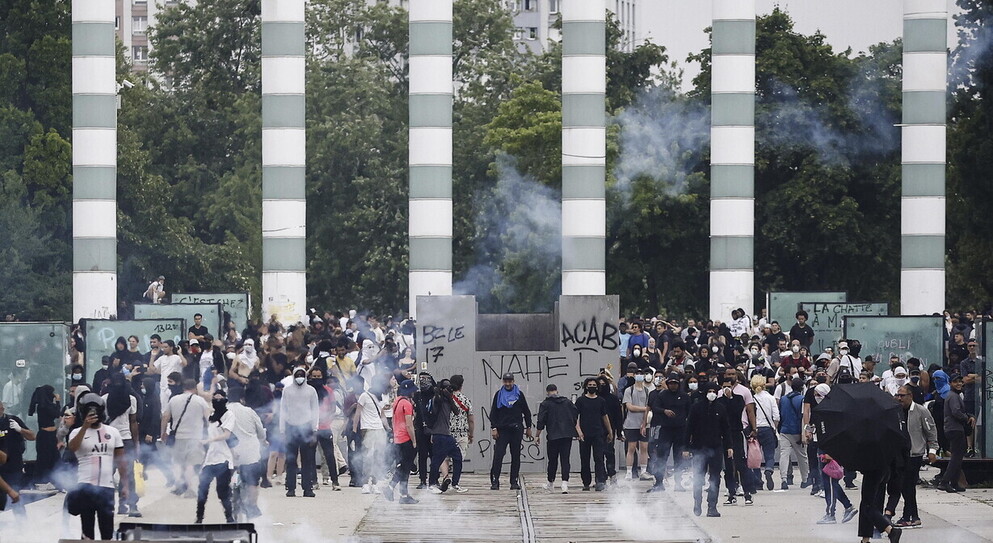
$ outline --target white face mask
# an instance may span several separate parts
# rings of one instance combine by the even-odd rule
[[[793,346],[792,348],[792,352],[795,353],[799,353],[800,351],[800,347],[798,346]]]
[[[707,393],[707,397],[708,401],[712,402],[716,400],[718,396],[716,392],[711,391]]]
[[[839,350],[839,354],[843,356],[848,354],[849,352],[849,350],[845,348],[843,348]]]
[[[253,345],[249,344],[248,344],[244,346],[244,352],[249,356],[253,355],[255,353],[255,349]]]
[[[301,386],[306,382],[306,378],[304,377],[295,377],[294,381],[295,381],[296,384]]]
[[[635,381],[638,382],[644,382],[645,378],[644,375],[636,375],[635,377]]]
[[[757,356],[759,354],[759,350],[757,349],[751,349],[751,351],[750,351],[753,356]]]
[[[696,391],[698,388],[698,383],[694,382],[690,382],[692,383],[688,383],[688,386],[689,390],[694,391]]]

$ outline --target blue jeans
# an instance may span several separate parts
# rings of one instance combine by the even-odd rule
[[[826,503],[826,513],[834,517],[836,510],[836,504],[839,500],[846,509],[852,507],[852,503],[845,492],[840,483],[841,481],[830,477],[823,472],[824,463],[818,461],[816,468],[820,475]],[[823,453],[819,449],[818,456]]]
[[[775,454],[778,442],[775,430],[770,427],[759,427],[757,439],[762,448],[763,454],[764,470],[767,472],[772,472],[774,468],[775,458]],[[758,486],[761,486],[762,469],[752,469],[754,480],[758,482]]]
[[[445,459],[450,457],[452,460],[452,485],[458,485],[460,480],[463,467],[463,457],[460,449],[454,438],[450,435],[439,435],[431,435],[432,450],[431,455],[431,467],[429,484],[437,486],[440,475],[440,466]]]

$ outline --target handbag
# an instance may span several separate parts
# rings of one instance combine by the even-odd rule
[[[763,452],[761,444],[757,440],[753,438],[748,440],[746,458],[747,456],[747,467],[750,469],[757,469],[761,467],[763,459]]]
[[[840,464],[836,461],[832,459],[823,466],[822,470],[824,474],[828,475],[829,478],[836,480],[841,480],[844,476],[844,470]]]
[[[172,427],[167,435],[165,444],[170,447],[174,445],[176,440],[176,434],[183,418],[192,399],[193,395],[192,392],[187,400],[181,413],[175,424]]]

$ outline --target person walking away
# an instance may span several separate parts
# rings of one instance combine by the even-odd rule
[[[817,495],[822,492],[821,483],[822,477],[817,473],[818,467],[817,447],[813,439],[814,433],[814,428],[810,421],[811,411],[816,404],[815,389],[818,384],[827,384],[827,375],[823,371],[819,371],[815,374],[815,378],[808,383],[806,392],[804,392],[802,418],[803,416],[803,442],[806,447],[812,487],[810,494]]]
[[[596,378],[589,377],[584,382],[584,395],[577,399],[575,403],[578,412],[581,470],[581,477],[583,485],[583,491],[589,491],[593,480],[593,473],[591,473],[591,455],[596,478],[596,491],[603,491],[607,481],[606,461],[605,452],[613,434],[613,430],[609,414],[607,401],[599,394],[601,389]]]
[[[211,481],[216,481],[216,491],[223,508],[226,523],[235,523],[231,497],[231,481],[234,464],[233,454],[228,442],[232,437],[235,426],[235,418],[227,409],[227,397],[223,391],[218,390],[213,393],[212,398],[213,413],[209,417],[207,439],[200,442],[207,447],[205,458],[199,476],[195,524],[203,523],[206,502]]]
[[[82,425],[70,433],[68,449],[75,454],[78,461],[78,485],[66,496],[67,505],[73,504],[69,509],[75,509],[80,517],[83,539],[95,539],[95,524],[99,526],[101,540],[112,540],[114,528],[114,483],[113,472],[116,467],[121,480],[126,480],[129,469],[126,463],[123,440],[115,427],[100,423],[104,420],[106,406],[104,400],[96,394],[88,392],[77,399],[77,415],[82,418]],[[122,488],[127,493],[127,487]]]
[[[807,452],[802,440],[803,412],[803,381],[797,378],[790,382],[791,391],[781,397],[779,401],[780,425],[778,438],[780,455],[779,461],[781,482],[781,490],[789,490],[789,475],[792,459],[796,460],[802,481],[801,488],[809,487],[809,466]]]
[[[174,467],[178,469],[179,474],[177,483],[172,492],[177,495],[194,496],[191,487],[194,473],[199,472],[204,460],[204,450],[202,444],[202,437],[205,431],[205,423],[209,417],[210,407],[204,399],[196,393],[197,382],[193,379],[184,379],[183,384],[183,392],[170,398],[162,417],[161,440],[168,443],[170,435],[169,429],[171,425],[174,442],[172,446],[172,458]]]
[[[540,446],[542,432],[547,428],[546,450],[547,466],[547,481],[543,487],[547,490],[552,490],[558,468],[561,466],[561,490],[563,494],[568,493],[568,483],[570,479],[570,457],[573,439],[579,436],[578,427],[579,412],[577,407],[569,399],[558,394],[558,387],[554,384],[548,384],[546,388],[546,397],[539,406],[536,427],[535,442]]]
[[[612,378],[607,374],[602,374],[597,377],[599,386],[598,395],[606,401],[611,431],[607,438],[604,450],[605,466],[608,484],[616,484],[616,452],[613,440],[623,438],[623,403],[611,386]]]
[[[353,431],[357,433],[361,432],[362,461],[363,467],[361,473],[363,485],[362,494],[377,493],[381,491],[380,486],[387,486],[384,478],[385,472],[384,459],[387,442],[386,426],[384,420],[381,381],[377,380],[364,391],[356,387],[357,401],[356,411],[353,417]],[[357,375],[354,380],[361,381],[362,377]]]
[[[683,452],[683,456],[692,460],[693,468],[693,485],[694,515],[698,516],[702,515],[702,498],[704,481],[708,481],[707,502],[707,517],[721,517],[717,505],[720,489],[721,472],[724,466],[725,458],[732,460],[734,453],[731,437],[732,431],[729,424],[729,418],[725,404],[717,401],[720,388],[716,383],[703,382],[700,389],[705,395],[706,401],[697,402],[690,407],[686,427],[685,443],[688,449]]]
[[[241,389],[231,389],[226,407],[234,422],[232,432],[238,441],[232,449],[233,461],[233,467],[237,470],[242,487],[241,499],[245,510],[246,515],[249,520],[261,516],[261,512],[257,505],[259,488],[263,469],[261,449],[266,440],[267,433],[259,415],[252,409],[245,405],[245,399]]]
[[[280,402],[279,432],[284,436],[286,447],[286,497],[296,496],[297,472],[301,472],[301,481],[304,497],[315,497],[313,487],[316,477],[315,455],[316,451],[316,433],[319,423],[319,405],[317,392],[306,383],[306,368],[301,365],[294,369],[292,383],[284,388]]]
[[[936,459],[937,443],[937,431],[933,418],[928,410],[914,401],[911,385],[904,385],[895,396],[903,408],[903,417],[911,445],[906,465],[899,477],[891,478],[891,482],[898,481],[896,485],[888,485],[889,496],[886,507],[891,516],[895,515],[897,505],[901,496],[904,502],[903,516],[894,524],[900,528],[918,528],[922,526],[917,504],[916,488],[925,454],[929,463],[934,463]]]
[[[34,473],[34,482],[40,489],[49,490],[54,490],[51,473],[56,465],[58,458],[58,449],[56,433],[57,429],[56,423],[60,417],[62,412],[60,397],[51,385],[43,385],[35,389],[29,406],[28,417],[37,415],[38,429],[36,437],[36,459]]]
[[[6,403],[0,400],[0,453],[4,453],[6,457],[6,462],[0,465],[0,476],[15,493],[19,493],[25,486],[24,481],[24,467],[23,454],[26,449],[25,441],[32,441],[36,440],[36,435],[18,416],[6,414]],[[12,500],[14,513],[18,518],[25,520],[27,516],[23,500]],[[2,506],[10,493],[0,495],[0,506]]]
[[[411,397],[418,391],[414,381],[408,379],[403,381],[399,384],[397,401],[393,404],[393,426],[394,444],[398,448],[399,458],[399,463],[389,487],[388,497],[396,487],[400,494],[399,503],[404,504],[415,504],[419,501],[410,496],[408,486],[409,476],[414,468],[417,451],[417,434],[414,421],[414,405]]]
[[[754,375],[750,382],[754,397],[756,412],[757,439],[763,450],[764,473],[767,491],[774,490],[773,472],[776,448],[778,440],[777,433],[781,415],[776,400],[767,390],[767,379],[761,375]],[[762,477],[759,469],[753,469],[753,479],[761,483]]]
[[[338,476],[339,472],[336,457],[332,426],[337,410],[335,391],[326,384],[326,375],[323,370],[315,366],[310,371],[310,378],[307,383],[317,391],[319,406],[319,420],[317,434],[317,444],[324,457],[328,473],[328,481],[331,485],[333,491],[341,491]]]
[[[953,374],[949,380],[950,390],[943,395],[944,432],[949,445],[950,459],[943,478],[936,488],[951,493],[962,492],[966,489],[959,485],[962,464],[966,453],[966,435],[973,432],[976,419],[965,412],[963,396],[964,378],[959,374]]]
[[[438,384],[435,396],[429,403],[428,410],[426,414],[428,426],[425,431],[429,435],[432,445],[431,460],[431,469],[429,479],[429,491],[436,494],[446,492],[451,484],[459,494],[467,491],[459,485],[463,466],[463,459],[461,451],[451,433],[450,427],[451,415],[457,407],[453,399],[452,383],[447,379],[443,379]],[[442,463],[449,456],[452,460],[452,469],[451,480],[446,479],[439,485],[440,472]]]
[[[118,430],[123,441],[125,454],[125,461],[130,468],[138,458],[138,445],[135,438],[138,434],[138,425],[137,421],[138,405],[138,399],[130,393],[128,384],[122,374],[116,373],[111,376],[108,393],[101,397],[106,402],[107,416],[107,424]],[[142,517],[138,507],[138,496],[135,489],[134,470],[129,468],[127,478],[122,478],[119,482],[119,500],[117,514],[126,514],[130,517]]]
[[[623,393],[623,402],[626,412],[623,424],[623,435],[626,446],[626,462],[627,472],[624,480],[634,480],[634,467],[637,462],[647,468],[648,461],[648,438],[640,432],[648,412],[648,396],[649,392],[645,385],[645,376],[643,369],[635,369],[634,384],[626,388]],[[646,480],[652,479],[646,468],[641,474],[641,479]]]
[[[690,395],[681,390],[681,380],[679,374],[674,372],[666,378],[664,389],[658,389],[650,394],[648,406],[649,410],[641,429],[643,435],[651,434],[650,441],[656,444],[654,464],[649,466],[656,482],[647,492],[663,492],[668,460],[671,452],[674,466],[673,476],[675,489],[683,492],[682,475],[685,470],[683,452],[685,445],[686,426],[690,407]]]
[[[504,457],[509,445],[511,452],[510,485],[511,490],[519,490],[520,456],[524,434],[532,438],[532,415],[525,396],[515,383],[514,375],[506,372],[502,379],[502,387],[495,393],[490,412],[491,435],[495,441],[493,458],[490,472],[491,490],[499,490],[500,479]]]

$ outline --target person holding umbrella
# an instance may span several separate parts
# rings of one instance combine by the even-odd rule
[[[888,394],[871,383],[858,383],[832,388],[811,412],[819,448],[843,466],[861,472],[863,476],[859,509],[858,535],[867,543],[875,530],[887,534],[890,543],[898,543],[902,534],[902,529],[891,525],[883,515],[883,502],[885,498],[885,485],[894,467],[906,456],[910,443],[901,413],[903,408]]]

